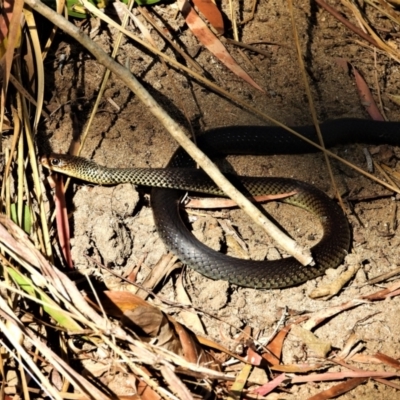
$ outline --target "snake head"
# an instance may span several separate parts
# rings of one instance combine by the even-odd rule
[[[65,173],[65,171],[68,171],[68,167],[71,163],[73,158],[75,158],[75,157],[67,155],[53,153],[53,154],[42,156],[40,160],[41,164],[45,167],[55,172],[58,172]]]
[[[41,164],[45,167],[53,171],[88,182],[103,185],[113,185],[119,183],[131,182],[130,178],[124,179],[125,175],[116,173],[115,171],[121,171],[121,169],[109,168],[99,165],[92,161],[81,157],[62,154],[53,154],[41,157]]]
[[[92,170],[98,167],[95,163],[84,158],[80,157],[63,154],[58,154],[52,153],[52,154],[41,157],[40,161],[42,165],[52,171],[57,172],[64,174],[68,176],[86,180],[86,173],[88,170]]]

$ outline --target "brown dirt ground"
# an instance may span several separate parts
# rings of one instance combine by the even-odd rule
[[[202,318],[206,335],[233,349],[238,346],[234,339],[244,327],[250,326],[259,332],[258,338],[268,337],[277,325],[284,307],[300,312],[320,310],[378,290],[380,286],[364,285],[366,280],[399,267],[399,249],[397,200],[385,190],[333,161],[334,176],[343,193],[354,193],[374,200],[353,202],[349,217],[354,237],[352,252],[360,257],[363,265],[351,283],[329,301],[311,300],[308,295],[314,288],[329,282],[348,267],[349,262],[322,277],[290,289],[266,291],[237,287],[222,281],[212,281],[189,269],[177,269],[155,289],[171,300],[176,300],[176,284],[179,274],[184,273],[186,289],[194,306],[214,315],[219,319]],[[111,288],[116,289],[121,283],[85,257],[90,256],[121,274],[143,260],[139,280],[149,273],[166,251],[154,228],[147,194],[138,194],[131,185],[107,188],[79,185],[72,187],[71,205],[74,209],[72,227],[74,260],[77,268],[102,279]],[[353,77],[338,67],[334,58],[345,57],[360,71],[376,95],[378,84],[382,94],[386,114],[390,120],[400,120],[398,108],[387,98],[386,94],[397,94],[400,83],[400,69],[397,63],[378,52],[375,63],[373,50],[356,42],[358,38],[312,2],[301,0],[295,4],[295,15],[319,120],[347,117],[368,118],[359,99]],[[255,90],[222,67],[208,51],[201,49],[195,58],[211,75],[218,84],[263,112],[289,125],[311,124],[311,119],[294,45],[287,2],[272,0],[258,4],[255,19],[241,27],[240,38],[245,43],[260,41],[272,43],[256,45],[269,53],[269,57],[245,51],[250,62],[242,57],[236,46],[227,46],[232,55],[266,91],[266,95]],[[130,91],[119,80],[111,79],[82,154],[110,167],[164,167],[177,146],[160,124]],[[73,136],[81,133],[87,121],[104,68],[65,36],[60,35],[60,40],[48,58],[47,105],[51,111],[61,106],[41,128],[54,150],[66,152]],[[118,57],[119,62],[130,65],[132,71],[170,114],[183,125],[182,104],[197,131],[220,126],[246,124],[265,124],[261,120],[178,72],[171,70],[178,93],[174,89],[159,61],[125,39]],[[400,297],[385,301],[364,305],[336,316],[314,331],[317,336],[329,341],[336,349],[341,349],[353,332],[363,344],[365,354],[384,353],[396,359],[400,357],[399,343],[400,329],[397,318]],[[238,174],[287,176],[310,182],[332,195],[331,187],[321,154],[304,155],[230,158]],[[280,252],[240,212],[211,213],[233,220],[251,252],[273,257]],[[281,213],[286,206],[268,205],[269,210],[275,211],[281,224],[308,243],[307,237],[318,232],[314,222],[297,210]],[[173,5],[161,5],[153,8],[163,20],[168,22],[183,47],[193,50],[198,43],[180,18],[174,19],[176,11]],[[386,399],[400,398],[399,391],[376,382],[370,381],[339,398]],[[288,335],[283,352],[283,363],[299,363],[313,360],[295,335]],[[305,399],[329,387],[331,383],[294,386],[280,398]],[[351,145],[334,149],[338,154],[363,167],[365,162],[361,146]],[[103,26],[94,39],[109,52],[116,32]],[[213,215],[207,223],[198,218],[194,225],[204,237],[203,227],[210,225],[221,241],[225,240]],[[370,15],[377,27],[392,29],[390,22],[378,16]],[[248,16],[252,3],[248,0],[240,4],[240,19]],[[58,59],[68,48],[71,54],[62,70],[58,68]],[[223,0],[220,7],[228,14],[228,2]],[[117,103],[119,111],[107,100]]]

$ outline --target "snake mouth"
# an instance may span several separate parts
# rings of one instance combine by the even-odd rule
[[[51,164],[50,159],[51,156],[49,155],[45,155],[40,157],[40,161],[41,165],[49,169],[50,169]]]

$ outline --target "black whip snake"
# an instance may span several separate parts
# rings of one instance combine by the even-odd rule
[[[228,178],[252,195],[284,193],[296,190],[297,194],[282,201],[307,209],[317,215],[321,222],[324,232],[321,241],[311,249],[316,265],[312,267],[302,265],[292,257],[274,261],[257,261],[237,259],[214,251],[197,240],[190,232],[181,218],[179,211],[179,201],[182,196],[182,191],[193,191],[221,195],[220,191],[203,172],[195,169],[189,156],[180,148],[173,157],[167,169],[140,169],[136,168],[122,169],[102,167],[90,161],[73,156],[53,154],[42,158],[42,164],[55,171],[87,181],[99,184],[113,184],[128,182],[139,185],[152,186],[151,201],[157,229],[163,240],[170,250],[179,256],[181,260],[199,272],[213,279],[223,279],[242,286],[258,288],[281,288],[296,285],[323,274],[326,269],[337,267],[343,260],[350,246],[350,231],[347,220],[340,207],[325,194],[313,186],[299,181],[283,178],[263,178],[228,176]],[[251,126],[234,126],[213,129],[198,138],[198,145],[207,154],[212,157],[229,154],[272,154],[313,152],[315,148],[279,127]],[[370,121],[357,119],[339,119],[320,124],[326,147],[348,142],[400,144],[400,123]],[[314,127],[305,126],[292,128],[317,143]]]

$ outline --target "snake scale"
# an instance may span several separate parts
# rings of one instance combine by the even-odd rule
[[[223,194],[203,172],[195,169],[192,160],[182,149],[178,149],[166,169],[148,169],[132,168],[124,169],[104,167],[82,158],[65,155],[52,154],[41,158],[42,165],[52,170],[93,183],[106,185],[129,182],[134,184],[153,187],[151,195],[151,202],[157,229],[166,246],[191,267],[209,278],[226,280],[237,285],[256,288],[283,288],[299,284],[323,274],[327,268],[335,268],[342,262],[350,246],[350,229],[346,218],[340,207],[325,194],[313,186],[296,180],[284,178],[271,178],[243,177],[227,175],[229,179],[245,192],[253,195],[285,193],[297,190],[297,194],[281,201],[306,209],[318,216],[323,228],[323,238],[311,250],[316,266],[303,266],[292,257],[271,261],[242,260],[214,251],[200,242],[193,236],[180,216],[179,204],[183,191],[199,192],[217,195]],[[305,153],[317,150],[312,146],[279,127],[251,126],[218,127],[198,137],[198,146],[211,157],[229,154],[276,154]],[[400,123],[371,121],[358,119],[338,119],[320,124],[326,146],[353,142],[400,145]],[[292,128],[309,139],[317,142],[314,126]]]

